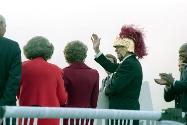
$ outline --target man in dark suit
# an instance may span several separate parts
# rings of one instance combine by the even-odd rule
[[[0,59],[0,82],[0,106],[4,106],[8,105],[11,106],[16,105],[16,94],[19,86],[21,74],[21,52],[18,43],[9,39],[3,37],[6,31],[6,23],[4,18],[1,14],[0,17]]]
[[[180,47],[179,52],[179,70],[181,74],[180,76],[180,80],[174,80],[174,78],[171,73],[167,74],[168,73],[161,73],[159,74],[161,78],[162,79],[155,79],[155,82],[162,85],[165,85],[164,94],[164,98],[166,102],[169,102],[175,100],[175,108],[181,108],[183,112],[187,112],[187,43],[185,43]]]
[[[115,51],[117,54],[118,59],[121,61],[120,64],[114,64],[109,61],[100,51],[99,48],[100,42],[100,38],[95,34],[93,34],[91,39],[92,39],[94,51],[96,52],[96,56],[95,60],[107,71],[108,71],[114,74],[113,75],[110,81],[110,83],[105,89],[105,94],[109,96],[109,108],[112,109],[140,110],[139,99],[140,91],[142,83],[143,74],[141,65],[138,59],[136,58],[142,58],[146,55],[146,51],[142,34],[138,29],[136,29],[132,26],[123,26],[119,35],[120,36],[116,38],[114,42]],[[139,125],[138,121],[134,121],[133,124],[135,125]],[[122,124],[122,122],[119,123]]]

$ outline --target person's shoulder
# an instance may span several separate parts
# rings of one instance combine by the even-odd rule
[[[135,55],[131,55],[131,56],[127,58],[127,59],[122,62],[122,65],[126,66],[124,65],[126,65],[134,67],[139,67],[140,68],[141,67],[141,63],[140,62]]]
[[[134,54],[127,57],[126,56],[126,60],[125,58],[122,63],[128,63],[133,64],[131,63],[139,62],[135,55]]]
[[[95,69],[84,63],[84,69],[88,70],[88,72],[91,72],[95,74],[98,74],[98,71]]]
[[[66,67],[65,68],[64,66],[63,71],[66,72],[70,70],[70,67],[68,66]]]
[[[59,67],[55,64],[45,61],[47,64],[56,69],[59,69]]]
[[[22,63],[22,67],[26,67],[31,64],[29,63],[32,61],[29,60],[24,61]]]
[[[90,72],[91,71],[96,74],[99,74],[97,70],[93,68],[90,68]]]
[[[3,41],[7,43],[8,44],[13,45],[17,45],[19,44],[15,41],[11,39],[4,37],[0,37],[1,41]]]
[[[25,65],[29,63],[31,61],[29,60],[25,60],[27,61],[23,61],[22,64],[23,65]]]
[[[9,52],[9,54],[13,54],[14,55],[18,53],[22,53],[21,52],[19,45],[16,41],[9,39],[5,37],[0,37],[0,43],[1,49],[2,47],[4,51]]]
[[[57,64],[50,63],[46,61],[53,69],[61,73],[63,73],[63,69],[56,65]]]
[[[91,68],[92,71],[97,73],[99,72],[95,69]]]
[[[99,73],[96,69],[90,68],[88,72],[95,80],[98,80],[99,78]]]

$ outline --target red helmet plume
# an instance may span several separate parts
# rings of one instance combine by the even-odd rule
[[[128,38],[133,40],[135,45],[135,53],[138,57],[139,58],[144,58],[142,57],[147,55],[147,54],[145,45],[143,37],[143,35],[142,31],[139,31],[141,30],[136,28],[132,25],[124,25],[121,29],[120,35],[119,33],[120,38]]]

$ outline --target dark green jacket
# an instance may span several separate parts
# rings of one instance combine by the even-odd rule
[[[175,108],[181,108],[183,112],[187,112],[187,66],[185,66],[185,69],[181,72],[181,76],[180,80],[176,80],[173,86],[173,83],[171,86],[164,90],[164,98],[166,102],[169,102],[175,100]]]
[[[142,82],[143,75],[142,73],[142,69],[141,65],[134,54],[127,58],[120,64],[115,64],[111,63],[103,54],[97,58],[94,59],[106,70],[113,73],[112,80],[111,78],[111,83],[106,87],[105,92],[109,97],[109,108],[112,109],[122,109],[139,110],[140,108],[139,102],[139,98]]]
[[[4,37],[0,37],[0,106],[9,105],[16,105],[16,96],[20,81],[21,73],[21,52],[18,43]]]

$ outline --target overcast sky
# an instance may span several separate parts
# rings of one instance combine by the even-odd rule
[[[21,49],[32,36],[41,35],[47,37],[53,44],[55,48],[55,52],[50,62],[54,63],[62,68],[67,66],[63,54],[63,49],[67,42],[74,40],[81,40],[89,47],[86,63],[91,67],[97,69],[100,73],[101,80],[106,75],[104,71],[94,60],[94,53],[91,42],[90,37],[92,33],[97,33],[101,38],[101,51],[104,53],[110,53],[115,54],[112,44],[113,39],[119,34],[121,26],[125,24],[133,24],[144,30],[145,37],[145,41],[148,51],[148,56],[141,60],[144,74],[144,81],[148,81],[150,83],[151,95],[153,102],[154,110],[158,110],[174,105],[163,102],[163,87],[154,83],[153,79],[158,77],[158,72],[171,72],[178,80],[179,74],[177,65],[178,61],[178,50],[181,45],[187,41],[187,4],[186,0],[112,0],[49,0],[18,0],[14,1],[10,0],[1,0],[0,9],[0,13],[6,18],[7,24],[7,31],[5,35],[7,37],[16,40],[20,45]],[[23,53],[22,54],[22,59],[25,60]]]

